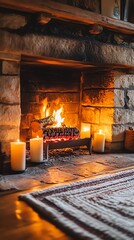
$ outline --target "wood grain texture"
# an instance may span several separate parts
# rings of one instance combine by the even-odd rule
[[[54,2],[50,0],[45,1],[41,0],[40,1],[36,0],[21,0],[21,3],[16,0],[0,0],[0,6],[19,10],[29,12],[44,12],[52,14],[52,17],[55,18],[67,21],[75,22],[83,24],[99,24],[103,26],[112,30],[124,33],[130,34],[134,34],[134,24],[118,20],[105,16],[85,10],[75,7],[60,3]]]

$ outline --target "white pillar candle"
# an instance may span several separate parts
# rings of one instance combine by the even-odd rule
[[[26,167],[26,143],[24,142],[20,142],[18,139],[17,142],[12,142],[10,143],[11,151],[11,169],[14,171],[24,171]]]
[[[80,137],[83,138],[90,138],[90,124],[88,123],[81,123],[81,132]]]
[[[105,134],[101,132],[103,131],[101,130],[99,130],[99,132],[94,134],[93,151],[94,150],[96,152],[104,152],[105,144]]]
[[[30,158],[32,162],[39,162],[43,161],[43,138],[41,138],[38,137],[30,139]]]

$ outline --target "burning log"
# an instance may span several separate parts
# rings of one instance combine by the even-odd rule
[[[44,139],[48,140],[51,139],[55,139],[53,140],[60,139],[64,139],[62,140],[70,139],[74,139],[79,138],[80,134],[79,130],[75,127],[56,127],[54,128],[48,128],[44,129],[43,133],[44,137]]]
[[[43,135],[43,131],[46,127],[55,123],[55,120],[53,116],[50,116],[45,118],[39,119],[34,119],[31,123],[32,137],[36,137],[37,136],[42,137]]]
[[[52,116],[48,116],[48,117],[40,119],[35,119],[31,122],[36,122],[40,124],[40,128],[43,129],[50,125],[53,125],[55,122],[55,118]]]
[[[52,116],[50,116],[45,118],[39,119],[35,119],[31,122],[31,126],[32,132],[35,135],[44,136],[42,137],[46,140],[63,140],[76,139],[80,137],[80,133],[78,129],[75,127],[67,127],[64,125],[61,126],[63,127],[52,127],[51,125],[55,124],[55,118]]]

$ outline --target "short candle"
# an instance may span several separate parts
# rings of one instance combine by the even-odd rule
[[[81,132],[80,137],[83,138],[90,138],[90,124],[88,123],[81,123]]]
[[[95,152],[104,152],[105,144],[105,134],[101,131],[103,130],[99,130],[99,132],[94,134],[94,138],[93,149]]]
[[[17,142],[12,142],[10,143],[11,153],[11,169],[14,171],[24,171],[26,167],[26,143],[24,142],[20,142],[18,138]]]
[[[35,138],[30,139],[30,158],[32,162],[39,162],[43,161],[43,138],[39,138],[38,136]]]

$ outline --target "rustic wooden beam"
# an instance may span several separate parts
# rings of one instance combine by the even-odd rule
[[[32,56],[34,55],[22,55],[22,59],[21,57],[22,63],[20,64],[25,65],[35,65],[39,66],[40,64],[40,66],[49,65],[58,67],[79,69],[85,68],[89,69],[87,68],[93,68],[97,67],[93,64],[89,63],[84,63],[81,61],[70,60],[60,59],[49,57],[45,57],[36,55]]]
[[[20,62],[21,58],[21,54],[16,54],[18,53],[14,54],[16,53],[5,52],[1,52],[0,50],[0,60],[9,60],[13,61]]]
[[[105,71],[109,70],[110,71],[116,69],[130,69],[130,71],[133,71],[134,66],[133,68],[131,65],[119,64],[97,64],[93,64],[90,62],[86,62],[70,60],[60,59],[53,58],[49,57],[45,57],[36,55],[22,55],[21,62],[22,65],[29,66],[29,65],[34,66],[32,65],[39,66],[53,66],[67,68],[77,69],[81,71],[82,70],[89,71],[89,70],[94,72],[97,71]]]
[[[56,2],[49,0],[46,1],[42,0],[20,0],[22,1],[14,0],[0,0],[0,6],[8,8],[16,9],[21,11],[32,12],[43,12],[51,14],[53,18],[61,19],[61,20],[74,22],[82,24],[88,24],[86,25],[93,24],[98,24],[102,26],[112,30],[115,31],[128,34],[134,34],[134,24],[127,22],[107,17],[108,16],[102,16],[102,15],[75,7]]]

